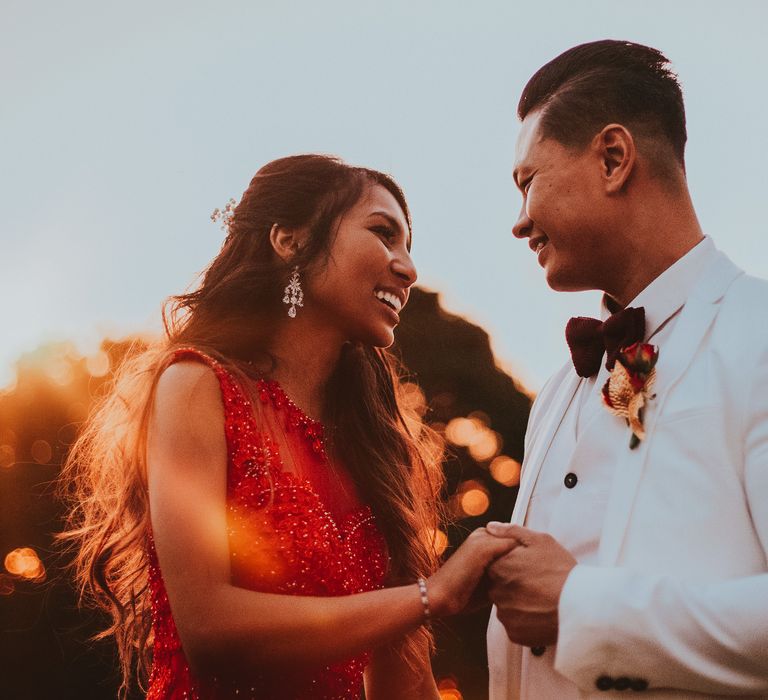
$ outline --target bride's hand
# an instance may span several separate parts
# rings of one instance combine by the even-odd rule
[[[435,617],[440,617],[456,614],[465,608],[488,566],[498,558],[515,548],[519,544],[515,538],[497,537],[490,534],[485,527],[481,527],[473,531],[465,541],[438,571],[427,580],[427,587],[431,614]]]

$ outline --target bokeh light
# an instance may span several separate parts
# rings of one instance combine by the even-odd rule
[[[14,485],[20,497],[30,496],[32,507],[18,507],[19,518],[35,518],[41,525],[38,531],[28,530],[11,533],[0,553],[0,602],[19,608],[28,599],[45,594],[59,579],[58,558],[49,558],[49,531],[41,532],[49,520],[38,517],[37,504],[41,489],[35,488],[38,476],[49,484],[54,471],[98,398],[108,386],[104,382],[127,350],[128,343],[115,345],[105,340],[103,345],[89,347],[87,352],[74,355],[64,343],[45,348],[19,361],[19,383],[15,395],[0,395],[7,414],[0,414],[0,475]],[[499,488],[489,472],[491,462],[503,452],[502,438],[493,428],[503,430],[504,442],[517,443],[495,411],[490,415],[472,408],[496,405],[480,396],[468,399],[458,394],[442,392],[434,402],[430,383],[420,386],[411,379],[401,385],[400,399],[404,417],[410,426],[419,426],[424,419],[436,433],[434,462],[446,469],[446,485],[439,491],[447,521],[423,533],[422,543],[439,558],[449,557],[471,528],[460,525],[463,518],[474,518],[474,528],[489,518]],[[441,689],[439,697],[449,700],[462,700],[464,692],[475,698],[479,685],[462,662],[453,662],[463,654],[459,649],[446,654],[441,676],[454,666],[458,672]],[[253,563],[259,571],[274,570],[278,577],[283,574],[268,555]],[[201,504],[201,519],[208,520],[205,504]],[[448,459],[441,453],[451,445]],[[424,445],[430,449],[433,441],[424,439]]]
[[[487,511],[490,505],[490,498],[487,490],[485,486],[479,482],[474,480],[469,480],[461,484],[457,494],[459,507],[465,516],[477,516],[481,515]]]
[[[497,455],[501,448],[501,437],[495,432],[487,428],[478,432],[468,447],[470,454],[476,461],[481,462],[488,461]]]
[[[493,460],[490,465],[490,472],[493,478],[499,483],[506,486],[515,486],[519,484],[521,467],[520,463],[510,457],[504,455],[500,455]]]
[[[453,444],[457,446],[466,446],[470,444],[477,430],[476,426],[469,418],[459,417],[451,420],[447,425],[445,431],[446,439]]]
[[[462,510],[469,516],[476,516],[481,515],[487,511],[490,504],[490,500],[488,494],[479,489],[473,489],[464,493],[461,498],[461,502]]]
[[[448,545],[448,538],[445,532],[439,529],[433,529],[431,528],[426,531],[425,536],[426,541],[433,546],[437,556],[441,556],[445,551]]]
[[[448,688],[444,689],[440,689],[439,694],[440,700],[463,700],[463,697],[459,690],[455,688]]]
[[[417,435],[421,433],[423,426],[422,420],[427,408],[427,404],[425,396],[421,388],[415,384],[410,382],[406,382],[400,387],[404,418],[412,434]]]
[[[86,366],[90,375],[93,377],[103,377],[109,372],[110,366],[109,356],[105,352],[100,350],[94,354],[87,357],[86,362]]]
[[[401,387],[403,403],[406,410],[411,410],[421,417],[426,413],[427,404],[423,390],[417,384],[410,382],[404,382]]]
[[[34,461],[40,464],[47,464],[51,461],[52,455],[52,449],[50,444],[45,440],[39,439],[34,441],[31,447],[31,454]]]
[[[15,549],[7,554],[4,561],[5,568],[10,573],[25,579],[36,581],[42,581],[45,577],[45,569],[37,554],[32,548],[26,547]]]
[[[457,446],[466,447],[474,460],[481,463],[489,461],[501,451],[503,441],[500,435],[490,428],[490,419],[484,412],[474,411],[467,417],[458,417],[451,420],[446,427],[445,431],[446,439],[451,443]]]
[[[61,386],[66,386],[70,384],[74,377],[73,369],[71,363],[65,355],[56,355],[46,359],[44,366],[45,374],[55,383]]]
[[[463,697],[454,678],[448,677],[439,680],[437,684],[440,700],[463,700]]]

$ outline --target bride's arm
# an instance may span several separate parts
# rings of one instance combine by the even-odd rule
[[[188,660],[199,671],[246,669],[256,664],[314,664],[343,659],[396,640],[422,624],[424,612],[417,584],[340,597],[305,597],[256,592],[231,585],[226,520],[226,479],[227,449],[224,432],[224,414],[218,380],[209,367],[193,362],[180,362],[166,369],[158,383],[148,439],[148,476],[151,518],[156,549],[175,622]],[[500,540],[481,530],[470,538],[470,543],[455,553],[448,564],[429,580],[430,605],[435,616],[451,614],[461,609],[488,562],[515,546],[508,540]]]

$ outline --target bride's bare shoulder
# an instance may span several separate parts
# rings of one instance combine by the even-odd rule
[[[220,416],[224,413],[219,380],[213,369],[205,363],[190,359],[182,359],[165,368],[159,376],[154,397],[154,412],[156,416],[175,421],[188,421],[196,418],[209,419],[214,415]]]

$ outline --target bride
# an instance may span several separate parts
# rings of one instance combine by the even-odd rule
[[[172,298],[163,341],[123,363],[113,388],[92,416],[71,453],[63,477],[73,499],[69,529],[63,536],[77,545],[76,570],[81,589],[111,614],[112,623],[102,636],[114,635],[121,657],[124,697],[136,672],[148,682],[147,698],[359,699],[364,685],[367,698],[438,698],[428,659],[432,643],[428,621],[461,611],[488,564],[515,545],[478,529],[439,570],[433,544],[441,482],[440,455],[426,425],[415,432],[403,418],[397,369],[387,350],[417,274],[410,256],[411,228],[408,206],[398,185],[389,176],[326,156],[302,155],[272,161],[257,172],[239,203],[224,209],[226,240],[195,291]]]

